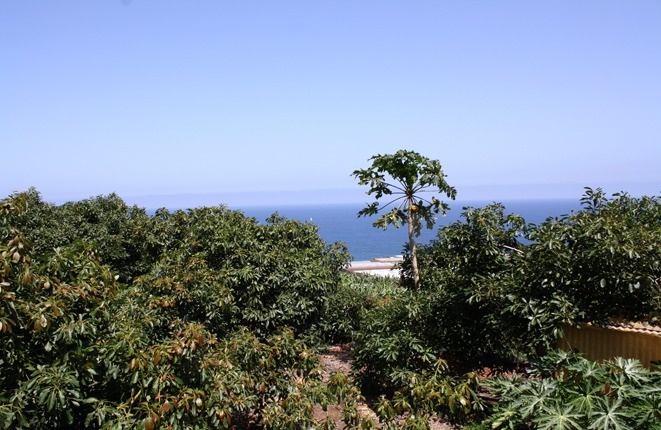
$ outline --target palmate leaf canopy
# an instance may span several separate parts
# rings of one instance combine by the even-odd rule
[[[360,185],[366,185],[370,187],[366,194],[374,196],[375,200],[359,211],[358,216],[373,216],[392,206],[391,210],[383,214],[373,225],[385,229],[390,225],[398,227],[408,222],[408,211],[412,211],[415,215],[415,221],[413,227],[416,236],[420,236],[422,221],[427,228],[432,228],[437,214],[445,214],[450,207],[433,195],[428,198],[422,197],[420,193],[430,193],[443,194],[452,199],[456,197],[456,189],[447,183],[439,161],[430,159],[410,150],[400,150],[393,154],[377,155],[370,158],[372,164],[369,168],[356,170],[351,174],[358,179]],[[391,198],[382,203],[381,199],[385,196]]]

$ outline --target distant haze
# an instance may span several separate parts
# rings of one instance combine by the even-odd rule
[[[223,204],[237,208],[255,206],[261,206],[314,205],[352,203],[365,203],[373,201],[373,197],[367,195],[364,188],[357,186],[353,189],[281,191],[258,191],[239,193],[209,193],[170,195],[121,196],[128,203],[148,208],[188,208]],[[526,186],[522,185],[512,186],[469,186],[458,190],[457,201],[493,201],[566,199],[578,202],[584,191],[584,186],[575,185],[542,184]],[[635,197],[646,195],[661,195],[652,184],[632,184],[628,187],[620,189],[616,185],[608,184],[603,188],[608,194],[624,191]],[[438,196],[443,200],[449,202],[446,196]]]

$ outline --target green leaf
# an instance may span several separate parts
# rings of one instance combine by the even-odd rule
[[[533,421],[539,430],[584,430],[585,428],[582,424],[581,415],[574,412],[574,411],[571,405],[562,405],[558,404],[543,408],[537,417],[533,417]]]

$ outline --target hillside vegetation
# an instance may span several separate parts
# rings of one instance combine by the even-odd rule
[[[419,283],[415,289],[410,255],[406,253],[399,281],[343,272],[352,257],[344,245],[323,243],[315,225],[272,215],[265,224],[220,205],[172,212],[162,209],[152,215],[113,194],[61,205],[46,204],[33,189],[6,197],[0,205],[0,428],[101,429],[269,428],[274,429],[333,428],[337,423],[314,412],[339,403],[347,428],[428,428],[431,415],[468,427],[524,429],[582,428],[658,429],[661,418],[661,376],[631,360],[617,359],[601,364],[554,350],[562,325],[618,319],[656,322],[661,315],[661,206],[658,197],[605,196],[600,190],[586,189],[580,211],[532,226],[497,203],[483,208],[465,208],[461,220],[439,230],[435,242],[418,248]],[[355,372],[324,377],[317,358],[320,348],[331,343],[350,343]],[[367,397],[380,422],[359,415],[356,406]]]

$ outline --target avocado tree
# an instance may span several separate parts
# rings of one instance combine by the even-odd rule
[[[414,151],[400,150],[393,154],[377,155],[370,158],[371,166],[365,169],[356,170],[351,174],[359,180],[359,185],[369,185],[368,195],[374,195],[375,200],[358,212],[358,216],[371,216],[381,212],[383,214],[373,225],[385,230],[390,223],[397,228],[403,224],[407,224],[414,284],[415,289],[419,288],[419,273],[416,252],[415,237],[420,235],[423,220],[427,228],[432,229],[439,211],[443,216],[450,207],[433,195],[428,198],[421,197],[424,192],[443,194],[452,199],[456,197],[456,189],[447,183],[439,161],[427,158]],[[381,199],[385,197],[387,202],[382,204]],[[392,208],[388,211],[383,213],[388,207]]]

